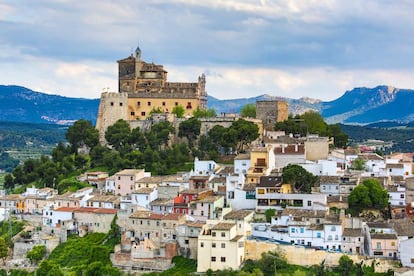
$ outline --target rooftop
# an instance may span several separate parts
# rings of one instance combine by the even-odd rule
[[[361,228],[344,228],[343,232],[343,236],[354,237],[359,237],[363,235],[362,230]]]
[[[215,225],[210,229],[214,230],[229,230],[235,226],[237,224],[233,223],[221,222]]]
[[[233,210],[225,215],[224,216],[223,218],[226,220],[234,219],[235,220],[240,220],[245,218],[250,215],[254,213],[254,211],[252,210],[245,210],[241,209],[243,210]]]

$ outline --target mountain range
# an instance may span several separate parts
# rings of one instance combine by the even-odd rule
[[[289,113],[294,114],[299,114],[309,110],[314,110],[320,113],[328,123],[358,124],[362,125],[380,122],[391,122],[406,123],[414,121],[414,112],[412,108],[414,101],[414,90],[406,89],[400,89],[389,86],[378,86],[373,88],[355,88],[346,92],[340,97],[332,101],[325,102],[317,99],[305,98],[296,99],[284,98],[289,104]],[[95,124],[100,99],[73,98],[36,92],[24,87],[12,85],[0,85],[0,121],[7,121],[60,124],[64,125],[70,124],[79,119],[86,119]],[[221,100],[208,95],[208,107],[216,110],[217,114],[228,113],[239,113],[242,107],[247,104],[253,104],[259,100],[269,100],[282,98],[269,95],[261,95],[257,97]]]

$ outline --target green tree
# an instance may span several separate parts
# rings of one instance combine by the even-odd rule
[[[63,276],[63,273],[60,271],[59,266],[56,262],[47,260],[43,260],[38,267],[36,271],[37,276],[38,275],[53,276]]]
[[[121,119],[111,126],[108,127],[105,133],[105,138],[108,143],[114,147],[114,149],[118,150],[119,151],[123,148],[127,147],[129,144],[130,136],[131,132],[129,124],[124,120]]]
[[[283,182],[292,184],[295,188],[297,190],[304,193],[310,193],[313,186],[314,186],[318,179],[318,177],[307,171],[302,167],[300,165],[294,164],[290,164],[283,168],[282,173]]]
[[[349,209],[352,215],[357,215],[364,209],[374,209],[382,211],[388,206],[388,194],[387,192],[376,179],[365,179],[362,183],[355,187],[348,197]]]
[[[194,142],[197,138],[200,133],[201,125],[201,121],[194,117],[180,123],[178,136],[181,137],[186,137],[190,148],[193,148]]]
[[[99,134],[98,130],[94,127],[90,121],[84,120],[78,120],[70,127],[68,129],[65,136],[67,140],[72,146],[72,152],[76,152],[78,148],[80,148],[86,145],[91,149],[99,143]]]
[[[267,209],[265,212],[266,221],[269,223],[271,222],[271,219],[274,215],[275,217],[276,211],[275,209],[274,209]]]
[[[149,114],[150,115],[154,114],[158,114],[163,113],[163,109],[162,111],[161,107],[153,107]]]
[[[345,255],[342,255],[339,260],[339,264],[337,268],[337,269],[340,274],[341,275],[345,276],[352,275],[355,271],[355,266],[352,260],[349,256]]]
[[[26,257],[30,260],[31,264],[36,264],[41,260],[42,260],[46,253],[46,246],[44,245],[35,245],[31,250],[27,252]]]
[[[174,106],[171,112],[171,113],[176,115],[177,118],[183,118],[185,113],[185,110],[183,106],[181,105],[177,105],[175,106]]]
[[[229,129],[229,131],[235,130],[237,143],[237,147],[235,150],[238,152],[244,152],[246,146],[248,145],[259,137],[259,129],[257,125],[255,123],[247,121],[243,119],[239,119],[239,120],[233,122]]]
[[[366,162],[365,160],[360,158],[356,158],[356,159],[352,161],[351,168],[351,169],[355,170],[362,171],[366,169]]]
[[[246,117],[255,118],[256,116],[256,105],[254,104],[245,104],[247,105],[243,106],[240,112],[240,114],[242,117]]]
[[[0,257],[3,261],[3,265],[5,262],[5,260],[8,255],[8,247],[6,243],[6,240],[2,237],[0,237]]]
[[[216,111],[215,109],[200,109],[198,106],[197,109],[194,110],[192,114],[194,118],[206,118],[215,117],[217,116]]]
[[[8,174],[5,176],[4,183],[4,187],[7,191],[8,190],[14,189],[14,182],[12,174]]]

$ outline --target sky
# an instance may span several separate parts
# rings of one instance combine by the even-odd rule
[[[335,99],[355,87],[374,87],[378,85],[388,85],[400,88],[414,89],[414,1],[410,0],[175,0],[125,0],[121,1],[97,0],[0,0],[0,84],[24,86],[36,91],[70,97],[99,98],[102,91],[118,91],[117,72],[117,61],[130,55],[137,46],[142,50],[142,60],[165,66],[170,82],[195,82],[203,72],[206,76],[206,89],[208,94],[220,99],[247,98],[264,94],[295,99],[307,97],[328,101]]]

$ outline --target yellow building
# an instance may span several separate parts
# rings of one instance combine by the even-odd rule
[[[175,107],[180,106],[184,109],[184,116],[191,116],[196,109],[207,109],[206,79],[204,74],[198,77],[198,81],[190,83],[184,82],[167,82],[167,72],[162,65],[157,65],[153,63],[148,63],[141,60],[141,51],[139,47],[135,50],[135,57],[132,53],[129,57],[118,61],[118,78],[119,92],[103,92],[101,95],[96,125],[99,132],[100,141],[105,142],[104,134],[108,127],[114,124],[121,119],[126,121],[131,125],[149,118],[151,111],[163,112],[166,118],[171,119],[169,115]]]
[[[203,228],[198,238],[197,265],[197,272],[204,272],[210,269],[215,270],[232,269],[237,270],[243,262],[245,257],[244,253],[245,239],[245,235],[238,235],[237,230],[236,223],[230,222],[220,222],[216,221],[214,225],[206,224]]]
[[[269,175],[270,171],[274,168],[275,161],[274,159],[274,155],[272,150],[272,146],[268,146],[264,147],[256,147],[251,149],[250,156],[250,167],[247,173],[247,183],[259,183],[260,177],[262,176]]]
[[[207,106],[207,95],[205,89],[206,80],[204,73],[199,77],[197,82],[192,83],[172,82],[167,82],[167,76],[168,72],[164,70],[163,66],[145,62],[141,60],[141,51],[139,47],[135,51],[135,57],[132,55],[124,59],[118,61],[119,73],[119,92],[124,92],[128,93],[128,120],[141,120],[147,118],[152,110],[159,110],[163,112],[171,112],[174,107],[181,105],[184,109],[187,116],[191,116],[193,111],[198,108],[205,109]]]

